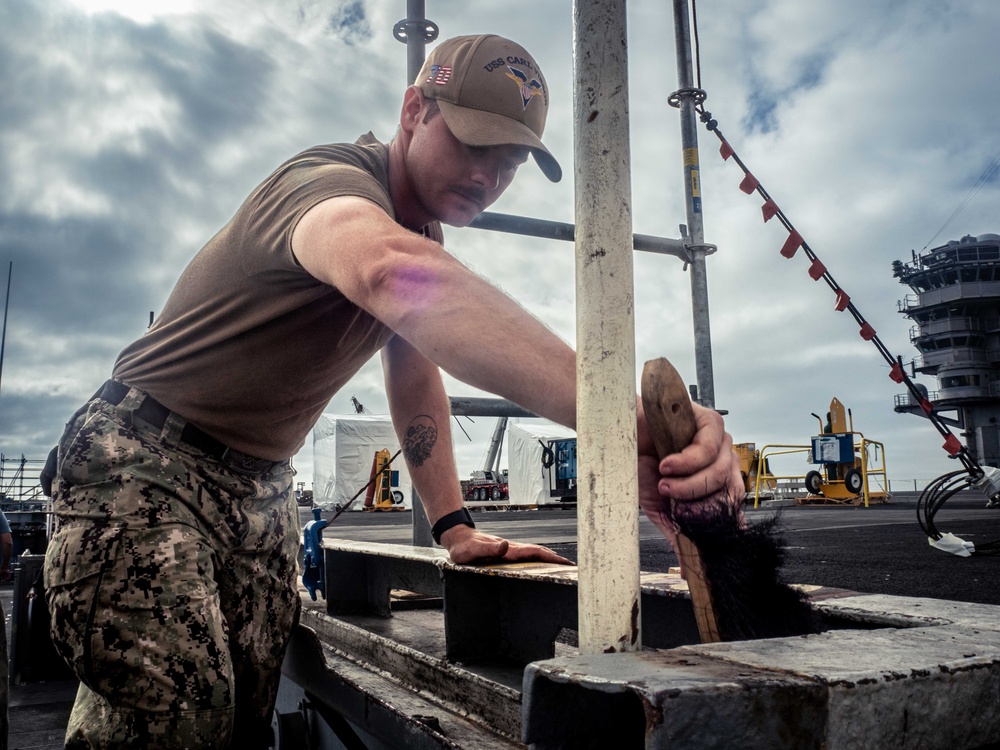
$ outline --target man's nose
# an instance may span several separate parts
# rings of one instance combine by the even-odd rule
[[[500,159],[490,155],[485,155],[474,160],[473,167],[473,179],[475,183],[489,190],[494,190],[499,186],[500,176]]]

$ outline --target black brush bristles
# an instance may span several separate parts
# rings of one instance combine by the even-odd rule
[[[672,512],[669,504],[663,515],[697,546],[709,586],[721,640],[732,641],[794,636],[820,632],[819,617],[810,606],[804,593],[788,585],[780,578],[784,554],[779,522],[777,516],[754,523],[745,520],[738,507],[728,503],[699,504],[697,512]]]

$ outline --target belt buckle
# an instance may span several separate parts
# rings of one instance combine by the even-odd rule
[[[220,458],[220,462],[240,473],[253,474],[260,474],[264,473],[272,468],[275,462],[260,459],[245,453],[227,447]]]

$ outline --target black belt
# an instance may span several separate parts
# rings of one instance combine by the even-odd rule
[[[280,465],[287,464],[287,460],[275,461],[259,458],[231,448],[209,435],[192,423],[185,420],[179,441],[204,453],[215,460],[242,472],[259,474],[267,472]],[[132,414],[154,428],[161,429],[172,412],[149,395],[145,395],[142,402]],[[112,405],[118,406],[130,392],[130,386],[115,380],[108,380],[94,396]]]

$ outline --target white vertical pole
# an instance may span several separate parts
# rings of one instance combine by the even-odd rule
[[[626,0],[574,0],[574,61],[575,219],[578,365],[577,369],[579,616],[579,642],[582,653],[637,650],[641,647],[639,597],[638,516],[636,446],[635,351],[626,20]]]

